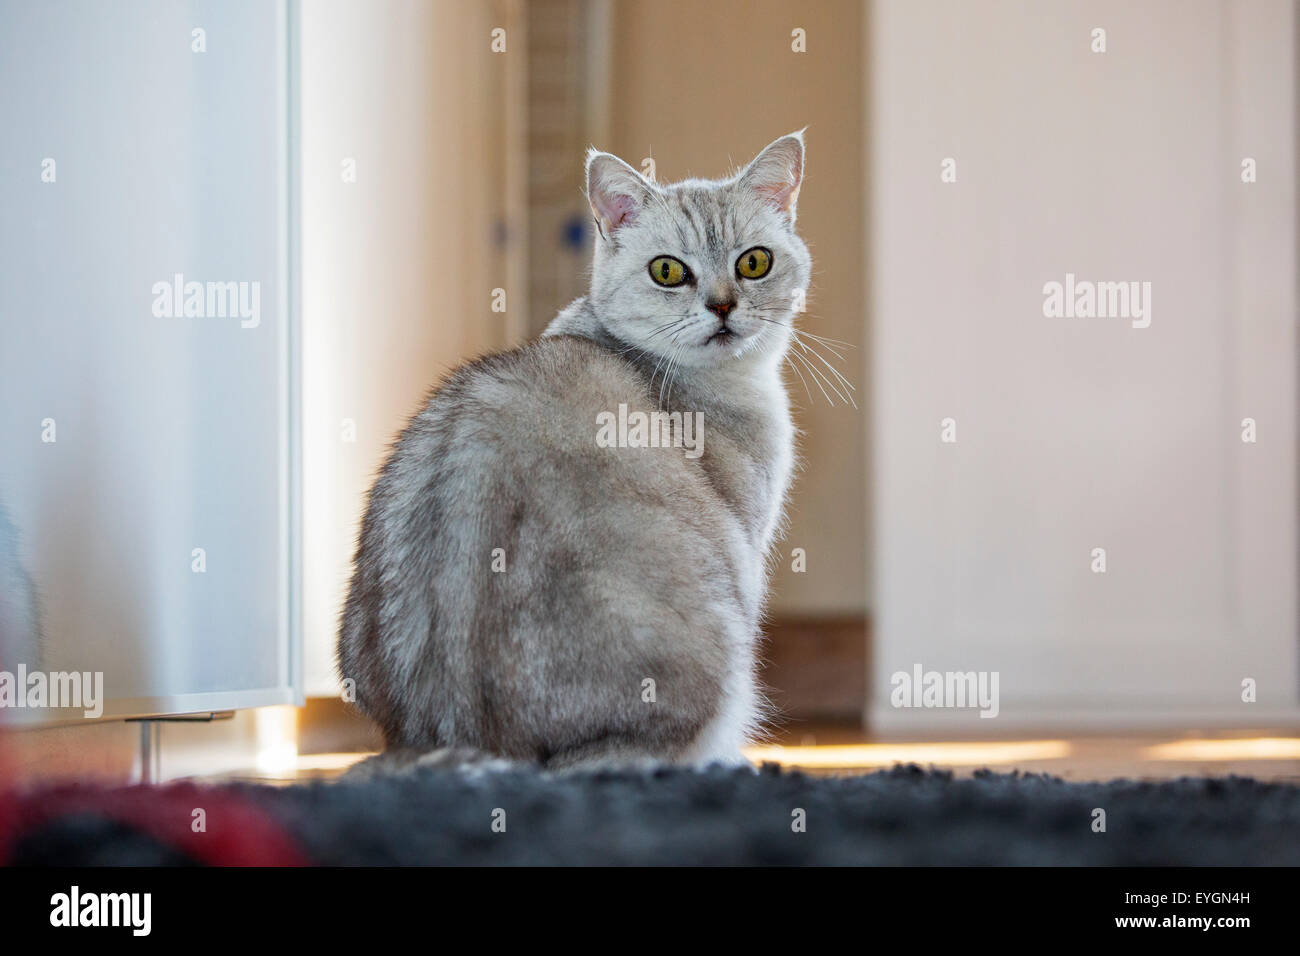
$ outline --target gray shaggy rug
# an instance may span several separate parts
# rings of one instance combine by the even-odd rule
[[[970,779],[911,766],[857,776],[815,777],[767,766],[759,770],[666,768],[559,774],[519,768],[505,770],[420,768],[408,772],[278,788],[247,785],[214,788],[260,809],[286,832],[309,862],[329,865],[1162,865],[1300,865],[1300,787],[1241,778],[1185,778],[1168,782],[1069,783],[1049,776],[980,772]],[[127,824],[84,812],[52,820],[19,835],[9,863],[47,865],[156,865],[195,862],[182,851]],[[1098,810],[1104,811],[1105,832],[1095,831]]]

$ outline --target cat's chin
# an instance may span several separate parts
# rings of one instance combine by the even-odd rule
[[[756,336],[749,336],[741,337],[733,335],[720,340],[710,339],[701,349],[705,354],[706,361],[710,360],[714,363],[724,362],[755,354],[761,349]]]
[[[714,334],[703,341],[694,351],[700,358],[700,365],[719,365],[733,360],[758,358],[779,351],[788,339],[788,334],[778,334],[776,328],[761,327],[756,329],[731,330],[725,335]]]
[[[709,369],[727,365],[748,356],[756,355],[759,351],[752,337],[747,340],[734,339],[718,341],[711,339],[678,350],[674,356],[665,357],[665,362],[671,358],[676,369]]]

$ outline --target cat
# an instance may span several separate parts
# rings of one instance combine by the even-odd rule
[[[538,340],[470,362],[451,373],[404,429],[369,493],[338,638],[339,675],[353,685],[356,705],[380,726],[389,753],[471,752],[558,768],[635,761],[737,764],[767,715],[755,672],[771,550],[780,529],[795,458],[795,432],[781,372],[811,273],[810,253],[794,228],[804,169],[803,133],[781,136],[730,178],[657,185],[611,154],[591,149],[586,162],[587,192],[595,227],[590,293],[563,309]],[[609,424],[660,411],[663,442]],[[682,426],[696,423],[693,451]]]

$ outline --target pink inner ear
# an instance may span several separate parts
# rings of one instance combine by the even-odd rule
[[[609,196],[597,196],[596,203],[600,217],[605,221],[611,230],[616,228],[623,224],[635,221],[637,210],[637,205],[631,197],[619,194],[614,194]]]
[[[756,190],[759,194],[779,208],[788,211],[794,197],[797,193],[797,187],[790,182],[782,183],[765,183],[757,186]]]

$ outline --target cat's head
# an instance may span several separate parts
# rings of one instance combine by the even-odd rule
[[[811,275],[811,258],[805,245],[795,231],[796,204],[803,176],[804,149],[802,132],[784,136],[769,145],[742,171],[723,181],[690,180],[659,186],[610,153],[591,150],[587,162],[587,191],[597,229],[590,300],[607,331],[623,342],[656,356],[671,357],[680,366],[706,366],[787,347],[795,312],[801,309]]]

